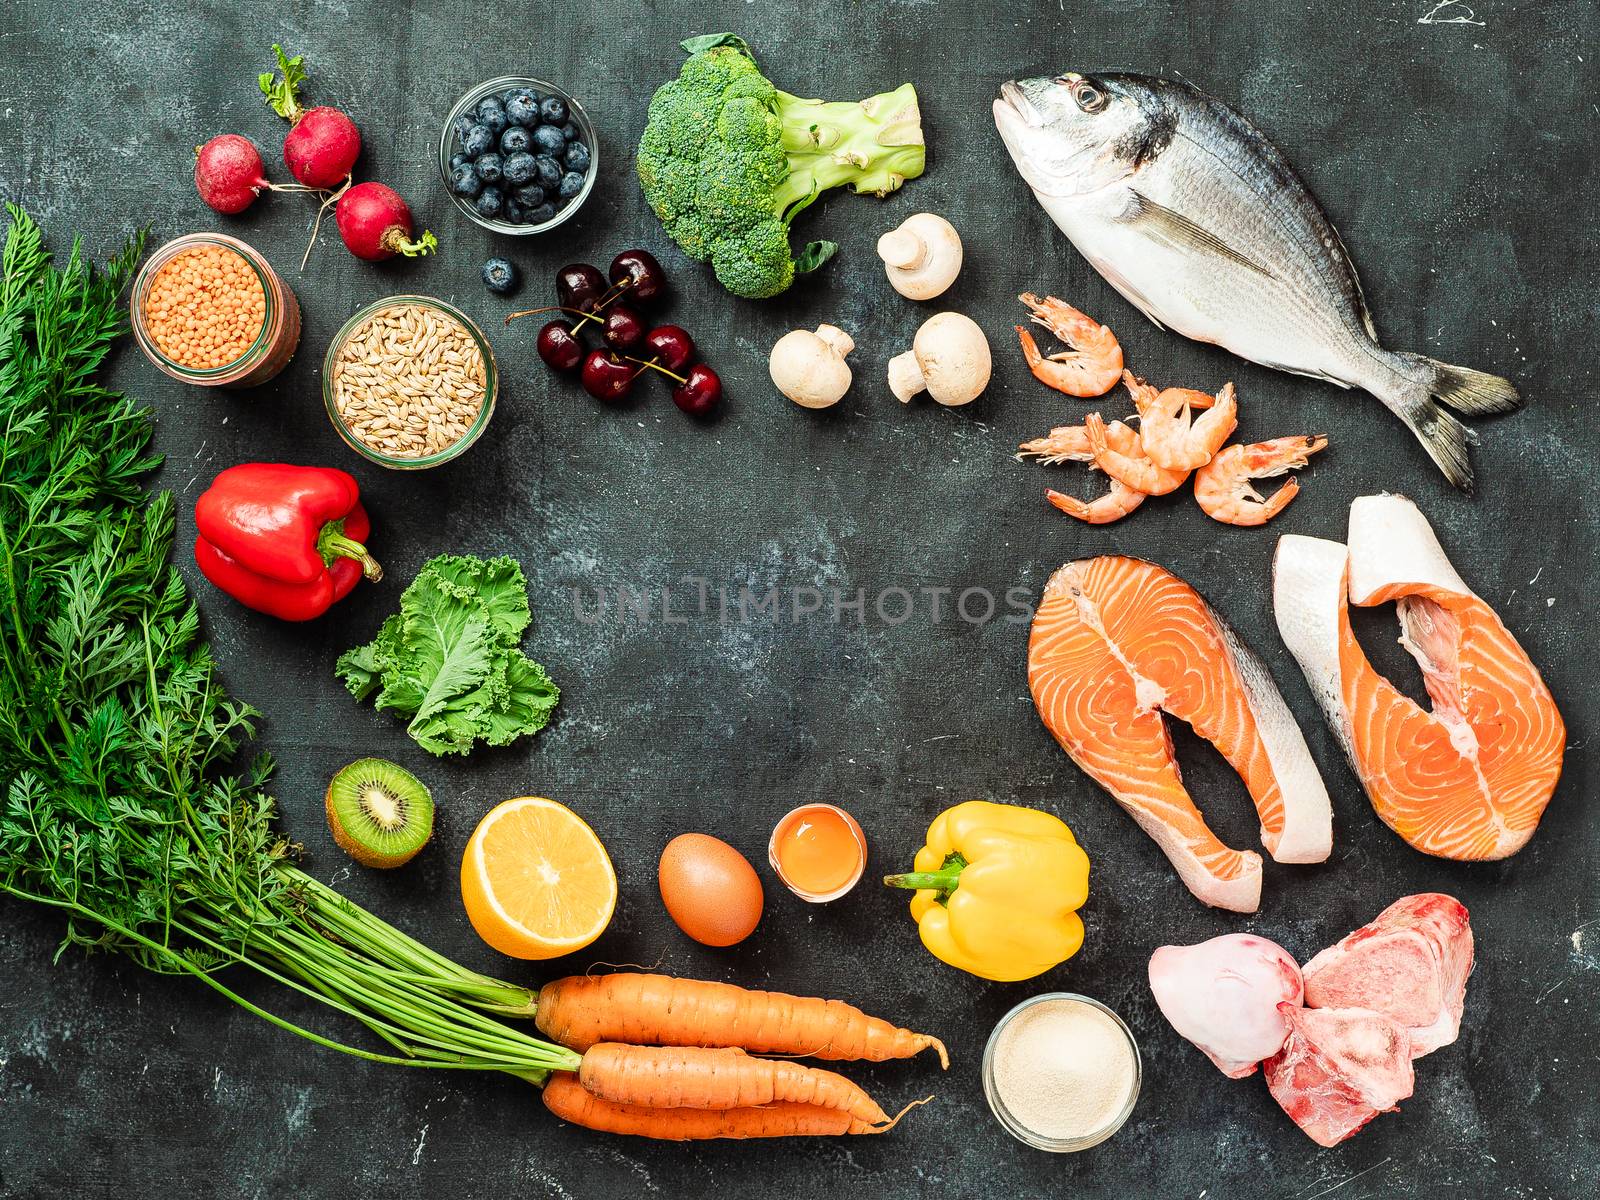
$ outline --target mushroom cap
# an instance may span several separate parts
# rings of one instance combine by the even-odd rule
[[[920,327],[914,340],[913,351],[926,383],[926,388],[934,400],[942,405],[955,406],[969,403],[984,391],[990,379],[992,368],[990,347],[981,328],[967,316],[947,310],[933,316]]]
[[[854,346],[848,335],[834,327],[823,325],[818,332],[795,330],[784,335],[773,347],[769,357],[769,373],[777,389],[795,403],[811,409],[826,408],[838,402],[852,384],[852,372],[842,355]]]
[[[913,300],[927,300],[939,296],[951,286],[960,271],[963,259],[963,247],[958,233],[948,220],[933,213],[916,213],[880,238],[877,247],[891,285],[901,294]]]

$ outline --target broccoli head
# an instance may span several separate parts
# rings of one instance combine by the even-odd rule
[[[767,298],[788,289],[796,275],[824,264],[837,248],[833,242],[814,241],[793,256],[789,242],[789,222],[824,191],[849,185],[858,193],[888,194],[924,171],[925,152],[916,92],[911,84],[860,102],[827,102],[797,97],[779,90],[762,74],[744,41],[730,34],[689,39],[681,45],[690,54],[677,77],[659,88],[649,105],[647,125],[638,149],[637,168],[645,197],[675,242],[693,259],[710,262],[720,282],[733,294],[749,298]]]

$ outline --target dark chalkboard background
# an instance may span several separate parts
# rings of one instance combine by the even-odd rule
[[[263,710],[285,820],[315,873],[465,963],[529,983],[600,960],[843,998],[943,1036],[956,1060],[947,1077],[925,1060],[849,1070],[890,1107],[933,1091],[939,1098],[885,1139],[675,1148],[562,1129],[517,1081],[410,1072],[345,1060],[279,1032],[196,986],[71,953],[52,967],[58,920],[6,904],[0,934],[0,1196],[690,1195],[885,1196],[1572,1196],[1593,1194],[1599,1157],[1600,909],[1590,730],[1597,716],[1587,599],[1596,580],[1594,206],[1596,11],[1589,3],[1061,3],[394,4],[20,3],[0,13],[0,193],[28,204],[63,250],[74,230],[100,255],[145,223],[156,241],[201,228],[248,238],[291,279],[305,306],[305,336],[294,366],[270,387],[234,395],[184,388],[124,352],[113,380],[156,406],[168,486],[184,511],[219,469],[254,458],[337,464],[360,478],[390,577],[303,629],[251,615],[201,583],[204,614],[228,683]],[[1479,498],[1454,495],[1398,424],[1368,397],[1266,371],[1154,330],[1073,253],[1011,170],[987,110],[999,81],[1023,74],[1111,66],[1179,75],[1242,107],[1280,144],[1327,206],[1359,266],[1385,343],[1510,375],[1531,400],[1526,412],[1482,428]],[[569,589],[672,586],[688,575],[730,587],[1037,589],[1067,559],[1106,550],[1149,556],[1196,584],[1267,659],[1322,765],[1338,812],[1334,858],[1314,868],[1267,865],[1262,912],[1250,919],[1202,908],[1146,838],[1070,764],[1041,727],[1026,692],[1024,624],[932,621],[927,594],[904,625],[809,617],[776,625],[579,623]],[[1460,567],[1541,664],[1569,722],[1566,775],[1535,840],[1510,862],[1470,867],[1416,855],[1376,821],[1272,628],[1267,567],[1277,533],[1341,534],[1350,498],[1386,488],[1416,497]],[[1276,1108],[1258,1079],[1230,1083],[1169,1029],[1150,1001],[1143,966],[1155,945],[1254,929],[1306,959],[1402,894],[1451,891],[1471,907],[1479,952],[1460,1041],[1419,1063],[1416,1096],[1343,1147],[1319,1150]],[[745,34],[780,87],[841,100],[916,82],[931,146],[929,172],[887,203],[839,195],[803,219],[843,247],[825,273],[770,304],[733,301],[668,245],[629,174],[651,90],[678,67],[681,36],[727,28]],[[1207,388],[1238,381],[1245,438],[1326,430],[1333,446],[1304,476],[1304,495],[1267,531],[1221,528],[1180,493],[1106,530],[1078,526],[1042,503],[1047,483],[1087,492],[1087,479],[1011,461],[1014,445],[1086,409],[1033,383],[1009,333],[1024,289],[1061,293],[1112,324],[1141,374]],[[970,796],[1042,806],[1068,819],[1094,860],[1085,950],[1033,984],[993,986],[949,970],[923,952],[901,899],[867,883],[841,903],[810,908],[782,891],[761,862],[771,823],[795,802],[834,799],[859,815],[873,844],[869,877],[906,863],[935,812]],[[448,763],[428,760],[390,719],[354,704],[331,676],[336,654],[370,635],[422,561],[444,550],[518,556],[528,572],[537,620],[527,646],[565,689],[558,719],[533,742]],[[383,473],[340,445],[321,411],[319,366],[329,336],[360,303],[403,289],[455,299],[489,328],[506,375],[499,411],[482,443],[454,465],[425,474]],[[549,303],[552,269],[640,243],[658,253],[679,288],[670,314],[690,328],[729,386],[725,418],[697,427],[652,386],[623,410],[602,409],[533,358],[534,323],[507,329],[476,275],[487,253],[509,253],[529,276],[521,303]],[[346,256],[329,226],[305,273],[295,271],[310,213],[304,197],[271,197],[237,220],[204,209],[189,182],[192,146],[224,130],[252,136],[278,178],[281,126],[254,91],[275,39],[308,55],[311,98],[344,103],[366,136],[359,175],[396,185],[444,246],[437,259],[374,268]],[[599,124],[604,179],[579,219],[543,240],[499,242],[455,214],[434,172],[434,143],[449,103],[480,78],[523,71],[565,83]],[[618,866],[622,895],[611,931],[577,961],[538,966],[497,959],[467,927],[455,886],[463,840],[490,805],[523,792],[559,797],[594,823]],[[977,1071],[985,1036],[1012,1003],[1045,988],[1093,993],[1131,1022],[1145,1055],[1145,1095],[1119,1137],[1077,1157],[1038,1154],[1005,1137],[984,1106]],[[871,249],[879,233],[918,208],[946,214],[965,235],[968,266],[946,302],[984,324],[998,356],[990,392],[961,411],[894,402],[882,372],[929,311],[891,293]],[[368,752],[414,767],[443,801],[437,842],[409,869],[384,876],[353,867],[329,842],[320,793],[334,768]],[[721,834],[762,866],[769,897],[758,934],[731,952],[693,946],[664,917],[653,875],[660,846],[685,829]],[[766,350],[783,331],[825,319],[856,335],[855,390],[835,411],[807,414],[772,392]],[[1220,758],[1184,739],[1192,788],[1224,838],[1254,845],[1254,814]],[[1382,666],[1413,687],[1386,613],[1361,625]]]

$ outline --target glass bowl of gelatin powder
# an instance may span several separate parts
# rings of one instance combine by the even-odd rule
[[[1017,1005],[998,1022],[985,1048],[981,1072],[985,1095],[998,1121],[1017,1139],[1040,1150],[1073,1153],[1096,1145],[1114,1135],[1132,1113],[1140,1090],[1142,1071],[1138,1048],[1130,1029],[1113,1010],[1089,996],[1059,992],[1037,995]]]

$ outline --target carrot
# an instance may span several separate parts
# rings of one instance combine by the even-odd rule
[[[840,1074],[791,1062],[749,1057],[741,1048],[644,1047],[602,1042],[584,1052],[577,1078],[586,1090],[603,1100],[640,1107],[665,1108],[733,1109],[789,1102],[840,1110],[867,1124],[882,1124],[890,1119],[865,1091]]]
[[[583,1127],[604,1132],[679,1141],[731,1138],[736,1139],[812,1135],[876,1134],[887,1132],[917,1101],[886,1124],[876,1125],[858,1120],[845,1111],[809,1104],[782,1102],[764,1106],[725,1109],[655,1108],[607,1101],[589,1093],[571,1072],[553,1072],[544,1088],[544,1105],[557,1117]]]
[[[942,1066],[949,1067],[945,1047],[938,1039],[894,1026],[843,1002],[744,989],[724,983],[679,979],[652,973],[619,973],[601,976],[557,979],[539,991],[534,1023],[549,1037],[579,1052],[601,1042],[708,1047],[739,1047],[755,1053],[808,1055],[828,1060],[882,1060],[910,1057],[931,1046],[938,1053]]]

